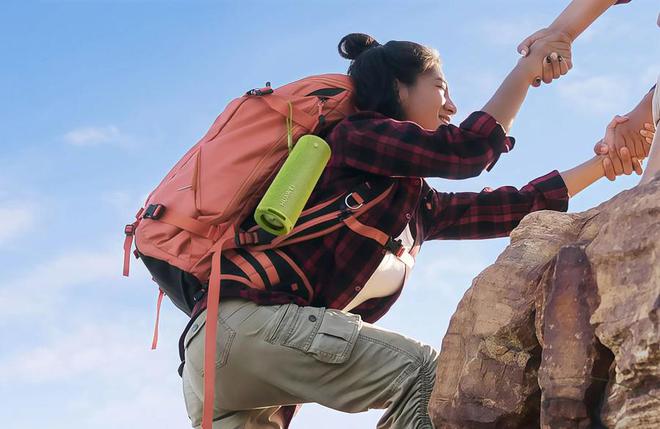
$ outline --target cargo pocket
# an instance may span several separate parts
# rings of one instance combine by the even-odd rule
[[[204,363],[204,349],[206,329],[205,329],[207,312],[205,310],[192,324],[184,339],[185,362],[201,374]],[[220,317],[217,323],[216,348],[216,367],[219,368],[226,364],[232,344],[237,333]]]
[[[323,362],[337,364],[345,362],[350,356],[356,342],[362,321],[360,315],[345,313],[335,309],[329,309],[306,306],[297,308],[295,314],[290,321],[283,320],[279,327],[280,332],[276,332],[274,337],[279,339],[279,343],[285,346],[298,349],[311,355],[316,359]]]
[[[361,324],[361,318],[358,314],[344,313],[338,310],[330,309],[325,312],[317,333],[313,339],[309,349],[309,353],[313,354],[318,360],[329,363],[343,363],[349,358],[356,342]]]

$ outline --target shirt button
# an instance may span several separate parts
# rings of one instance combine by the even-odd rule
[[[198,324],[194,323],[196,324],[193,324],[191,328],[193,332],[197,330],[198,326]]]
[[[308,317],[309,321],[314,322],[317,320],[316,316],[312,315],[311,315]]]
[[[412,217],[410,213],[406,213],[405,215],[406,219],[411,219],[411,217]]]
[[[360,291],[362,288],[359,286],[357,286],[353,289],[356,291]]]

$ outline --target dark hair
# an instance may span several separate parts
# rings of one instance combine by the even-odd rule
[[[396,79],[407,85],[413,85],[416,81],[418,76],[441,63],[438,52],[434,49],[413,42],[392,40],[382,45],[369,35],[361,33],[352,33],[343,37],[338,44],[339,54],[344,58],[352,60],[347,72],[353,79],[355,87],[355,105],[360,110],[372,110],[398,120],[405,120],[404,114],[398,94]]]

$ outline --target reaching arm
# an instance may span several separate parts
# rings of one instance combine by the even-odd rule
[[[562,31],[566,33],[574,40],[590,25],[610,7],[615,4],[627,3],[631,0],[573,0],[551,24],[548,28],[544,28],[529,36],[518,45],[518,52],[524,56],[528,54],[531,46],[536,40],[553,31]]]
[[[567,32],[574,40],[590,25],[610,7],[615,4],[623,2],[612,0],[573,0],[553,22],[549,28],[556,29]]]
[[[482,110],[493,116],[504,128],[508,133],[519,110],[527,94],[529,87],[534,81],[537,76],[543,76],[544,82],[549,83],[553,80],[567,73],[572,66],[570,39],[564,32],[550,32],[537,40],[532,54],[519,60],[516,66],[509,74],[489,101]],[[551,63],[546,63],[546,57],[551,58]]]
[[[566,185],[569,197],[572,197],[604,176],[604,172],[601,160],[599,156],[594,156],[594,157],[571,169],[561,172],[560,174]]]
[[[574,196],[604,176],[605,172],[602,163],[603,156],[596,156],[571,169],[560,172],[555,170],[530,182],[519,190],[511,186],[505,186],[495,189],[485,188],[480,192],[443,193],[425,185],[425,196],[420,203],[420,210],[423,220],[426,239],[481,239],[507,236],[526,215],[534,211],[543,210],[567,211],[569,198]],[[633,165],[639,175],[641,172],[641,163],[631,163],[631,154],[624,147],[623,156],[627,165]],[[615,117],[608,126],[605,139],[611,139],[619,120]],[[628,167],[624,174],[631,174],[632,168]],[[660,164],[655,170],[660,170]]]
[[[508,152],[513,148],[515,139],[506,136],[502,128],[493,117],[484,112],[475,112],[468,116],[458,127],[452,124],[442,125],[435,130],[427,130],[410,121],[399,121],[373,111],[364,111],[350,116],[337,124],[327,139],[332,149],[332,154],[327,167],[348,167],[371,174],[389,176],[420,177],[441,177],[449,179],[463,179],[477,176],[485,169],[489,171],[503,152]]]
[[[486,187],[480,192],[441,192],[425,184],[425,196],[420,203],[420,211],[424,228],[425,240],[454,239],[482,239],[508,236],[524,217],[531,212],[545,209],[566,212],[569,198],[566,186],[558,170],[552,172],[533,180],[520,189],[510,186],[505,186],[494,189]]]

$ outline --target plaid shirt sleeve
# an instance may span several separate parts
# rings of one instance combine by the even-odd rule
[[[561,176],[556,169],[549,173],[533,180],[519,190],[511,186],[505,186],[494,189],[486,187],[480,192],[443,193],[426,185],[428,191],[420,209],[425,232],[426,240],[443,239],[482,239],[508,236],[524,217],[531,212],[545,209],[566,212],[568,208],[568,190]]]
[[[506,136],[503,129],[492,116],[484,112],[474,112],[459,125],[442,125],[435,130],[427,130],[410,121],[399,121],[373,111],[365,111],[351,115],[336,125],[328,139],[333,142],[329,166],[346,166],[377,175],[412,177],[439,177],[451,179],[463,179],[478,176],[484,169],[490,171],[502,153],[511,151],[515,143],[514,138]]]

